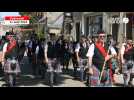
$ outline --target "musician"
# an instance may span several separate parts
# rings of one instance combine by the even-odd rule
[[[111,47],[105,47],[105,33],[103,32],[99,32],[98,35],[98,39],[94,44],[90,45],[90,47],[89,48],[86,56],[88,57],[88,61],[89,75],[91,75],[90,80],[90,85],[93,86],[98,86],[103,85],[105,86],[110,85],[111,87],[112,77],[112,73],[111,68],[112,68],[111,64],[110,59],[116,55],[115,49],[110,46]],[[103,72],[102,77],[101,81],[99,81],[99,79],[101,72]],[[104,67],[104,71],[102,71],[103,65],[105,68]],[[104,66],[104,62],[106,61],[106,65]]]
[[[15,38],[14,35],[9,34],[11,33],[6,33],[6,39],[8,42],[4,45],[3,49],[4,55],[4,65],[3,67],[6,78],[6,80],[9,86],[15,86],[16,82],[16,78],[19,73],[21,72],[20,67],[20,66],[17,59],[18,51],[17,43]]]
[[[87,42],[86,41],[86,37],[85,36],[81,36],[81,39],[79,43],[77,43],[77,45],[75,49],[76,57],[78,64],[78,68],[80,68],[80,80],[83,81],[84,79],[84,72],[85,68],[87,65],[87,59],[86,55],[89,47],[88,46]],[[76,69],[75,71],[77,71]]]
[[[124,81],[124,86],[129,86],[130,85],[131,86],[132,85],[132,81],[134,74],[134,58],[133,57],[134,53],[134,49],[132,45],[132,41],[131,40],[127,40],[126,44],[123,43],[123,44],[120,50],[121,58],[121,62],[123,75]]]

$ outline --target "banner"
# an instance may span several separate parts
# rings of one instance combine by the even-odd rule
[[[23,25],[28,24],[29,24],[30,17],[28,16],[6,16],[4,17],[4,21],[3,25],[20,25],[25,24]]]

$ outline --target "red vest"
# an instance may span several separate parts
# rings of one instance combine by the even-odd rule
[[[9,53],[16,45],[16,41],[13,37],[9,36],[8,35],[8,39],[10,40],[10,44],[9,42],[7,48],[7,53]]]

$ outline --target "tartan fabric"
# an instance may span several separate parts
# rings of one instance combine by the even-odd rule
[[[86,67],[87,65],[87,59],[80,59],[79,64],[78,62],[79,66],[77,66],[81,68],[82,67]]]
[[[94,66],[92,67],[93,69],[93,75],[91,76],[90,83],[91,86],[100,86],[99,81],[100,72],[99,69]],[[104,70],[102,77],[101,83],[105,83],[105,82],[109,81],[109,71],[108,70]]]
[[[16,64],[16,69],[15,70],[11,70],[11,63],[8,59],[5,63],[4,67],[3,65],[4,69],[4,72],[7,73],[20,73],[21,72],[19,62],[18,64],[18,60]]]
[[[133,68],[132,68],[128,70],[127,64],[128,66],[129,61],[126,61],[122,68],[122,70],[123,74],[130,73],[134,73],[134,61],[132,61],[133,65]]]
[[[47,72],[61,72],[61,70],[60,61],[56,59],[48,59],[48,67]]]
[[[91,76],[90,83],[91,86],[99,86],[99,74],[100,74],[98,69],[94,66],[92,67],[93,69],[93,75]]]

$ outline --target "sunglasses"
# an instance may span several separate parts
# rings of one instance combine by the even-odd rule
[[[105,36],[98,36],[101,38],[105,38]]]

